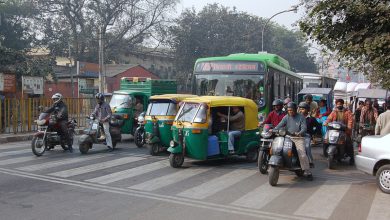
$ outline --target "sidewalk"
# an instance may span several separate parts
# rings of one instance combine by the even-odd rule
[[[24,133],[19,133],[15,134],[11,133],[7,134],[0,134],[0,144],[2,144],[12,142],[25,141],[32,140],[33,136],[36,133],[34,132],[28,132]],[[84,128],[79,128],[75,130],[77,136],[78,135],[83,134]]]

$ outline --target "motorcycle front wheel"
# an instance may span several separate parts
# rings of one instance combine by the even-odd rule
[[[32,140],[31,146],[33,154],[37,156],[42,156],[44,153],[46,149],[46,147],[44,143],[43,137],[34,136]]]
[[[263,150],[260,150],[258,157],[258,166],[260,173],[265,174],[267,173],[268,167],[268,152]]]
[[[135,143],[138,148],[142,148],[144,146],[143,133],[144,132],[143,129],[137,128],[134,133],[134,141]]]

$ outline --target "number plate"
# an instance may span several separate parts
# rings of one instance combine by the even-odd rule
[[[93,130],[97,130],[98,128],[98,124],[97,123],[93,123],[92,128]]]

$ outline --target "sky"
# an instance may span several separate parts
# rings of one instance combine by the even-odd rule
[[[218,4],[232,8],[236,5],[237,11],[242,11],[254,15],[266,18],[268,18],[279,12],[290,9],[294,5],[298,5],[300,0],[181,0],[177,7],[177,13],[180,14],[184,9],[194,7],[198,13],[202,8],[208,4],[218,3]],[[293,29],[292,24],[298,20],[302,15],[302,10],[298,10],[298,13],[290,12],[284,13],[276,16],[270,20],[284,26],[289,29]]]

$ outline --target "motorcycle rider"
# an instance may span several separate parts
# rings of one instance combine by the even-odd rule
[[[286,114],[283,110],[283,101],[279,99],[275,99],[272,104],[274,108],[275,109],[271,112],[269,114],[266,119],[262,124],[272,124],[274,128],[275,127],[277,126]]]
[[[305,102],[301,102],[298,107],[299,107],[299,112],[306,118],[307,132],[305,136],[305,147],[309,160],[310,168],[314,168],[314,163],[313,157],[311,151],[311,140],[312,136],[321,132],[321,125],[315,118],[310,115],[309,114],[310,106]]]
[[[365,102],[365,107],[362,109],[360,117],[360,128],[362,128],[366,125],[368,125],[370,127],[375,128],[376,121],[378,117],[378,113],[377,109],[373,107],[371,99],[366,99]],[[367,132],[366,131],[366,135],[374,135],[375,132],[373,128],[371,131]],[[361,129],[359,133],[363,134]]]
[[[348,109],[344,108],[344,100],[342,99],[337,99],[336,102],[336,109],[332,111],[332,112],[328,117],[327,121],[323,124],[326,126],[331,122],[338,121],[344,123],[346,126],[346,151],[348,155],[349,157],[350,155],[350,162],[349,160],[350,165],[354,165],[354,154],[352,144],[352,140],[351,138],[352,134],[353,118],[352,114]]]
[[[44,111],[44,113],[49,113],[49,114],[53,113],[56,119],[58,124],[59,124],[60,130],[58,131],[61,136],[62,140],[67,144],[69,152],[73,152],[73,150],[71,140],[69,136],[68,125],[67,126],[68,120],[68,110],[66,105],[63,101],[63,97],[60,93],[56,93],[52,96],[53,104],[51,107]]]
[[[104,95],[101,93],[97,93],[95,96],[97,103],[93,112],[92,111],[91,117],[97,117],[97,118],[101,124],[102,124],[106,140],[107,147],[111,153],[112,150],[113,151],[112,139],[110,133],[110,129],[109,121],[112,115],[112,112],[110,106],[104,100]]]
[[[293,102],[289,102],[287,105],[287,111],[288,113],[282,120],[275,128],[275,130],[278,130],[285,126],[288,134],[292,135],[291,139],[295,144],[298,154],[301,167],[304,172],[304,174],[309,180],[313,180],[313,177],[310,168],[309,160],[305,149],[304,138],[303,138],[307,131],[306,119],[302,115],[297,113],[297,104]]]

